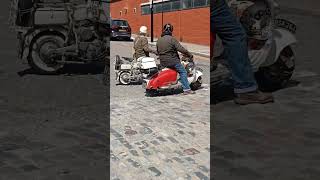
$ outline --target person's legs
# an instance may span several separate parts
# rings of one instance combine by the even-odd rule
[[[254,103],[264,103],[273,102],[273,98],[271,94],[261,93],[258,89],[257,85],[248,55],[247,40],[246,34],[240,23],[232,13],[230,9],[224,0],[215,0],[211,7],[211,30],[219,36],[224,46],[225,50],[226,57],[231,68],[232,77],[234,85],[234,91],[237,96],[235,99],[235,103],[244,105]]]
[[[180,76],[180,81],[182,85],[183,89],[183,91],[189,91],[191,90],[187,77],[187,72],[181,63],[179,63],[174,66],[174,67],[179,74]]]
[[[213,31],[217,34],[222,41],[225,49],[226,57],[231,68],[232,77],[234,82],[234,89],[235,93],[244,93],[253,91],[257,90],[257,86],[252,69],[249,59],[248,55],[247,42],[246,34],[242,27],[240,23],[232,13],[230,9],[224,0],[217,0],[215,5],[213,4],[211,12],[211,27]]]

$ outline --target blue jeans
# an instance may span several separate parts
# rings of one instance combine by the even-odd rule
[[[247,41],[247,37],[245,32],[242,26],[238,20],[234,16],[231,11],[225,0],[216,0],[216,3],[211,5],[211,29],[222,41],[225,51],[226,58],[231,68],[231,72],[234,86],[234,93],[244,93],[253,91],[257,90],[257,85],[248,55]]]
[[[181,63],[177,63],[179,64],[176,64],[172,67],[168,67],[174,69],[179,73],[180,77],[180,79],[179,80],[182,85],[183,89],[183,91],[186,91],[191,90],[188,79],[187,78],[187,72],[183,65]]]

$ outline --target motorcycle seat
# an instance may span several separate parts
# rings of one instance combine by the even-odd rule
[[[122,57],[123,59],[127,61],[131,62],[135,59],[128,57]]]

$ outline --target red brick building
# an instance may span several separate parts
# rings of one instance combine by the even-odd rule
[[[157,38],[161,35],[161,31],[164,24],[171,23],[174,27],[174,35],[179,41],[205,45],[210,45],[210,9],[209,4],[211,0],[154,0],[154,37]],[[148,27],[148,32],[150,36],[151,15],[150,6],[150,0],[111,0],[110,10],[112,19],[126,19],[130,25],[134,34],[138,33],[140,26],[144,25]]]

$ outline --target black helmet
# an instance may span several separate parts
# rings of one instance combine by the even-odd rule
[[[163,32],[167,32],[172,33],[173,31],[173,27],[170,23],[166,23],[168,24],[165,24],[163,28]]]

